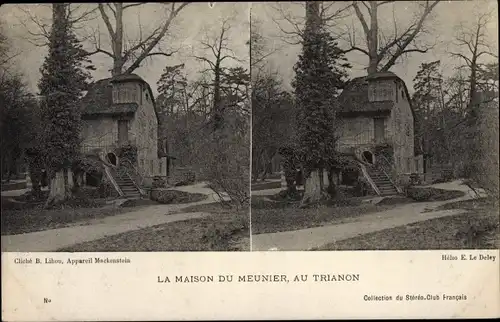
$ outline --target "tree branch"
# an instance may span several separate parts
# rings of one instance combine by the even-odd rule
[[[353,7],[355,10],[356,15],[361,23],[365,34],[367,37],[369,33],[369,28],[367,24],[366,20],[357,3],[358,2],[353,2]]]
[[[137,6],[140,6],[146,3],[130,3],[132,4],[125,5],[123,6],[123,10],[125,10],[125,9]]]
[[[437,4],[439,3],[439,0],[435,0],[429,6],[429,1],[427,1],[424,11],[421,16],[412,32],[407,37],[402,43],[403,44],[398,44],[398,48],[394,54],[393,54],[389,60],[381,69],[381,71],[386,71],[390,69],[394,65],[396,61],[404,52],[407,46],[414,40],[417,35],[422,29],[423,24],[426,18]]]
[[[115,37],[115,33],[111,24],[111,23],[102,3],[99,3],[98,6],[102,18],[107,28],[111,38],[114,39]]]
[[[144,48],[140,55],[136,59],[126,71],[125,73],[131,73],[140,66],[140,64],[148,55],[160,41],[165,35],[173,20],[183,8],[189,4],[188,2],[183,2],[176,10],[175,3],[172,3],[171,8],[170,14],[157,36],[153,37],[149,43],[149,44],[144,43]]]

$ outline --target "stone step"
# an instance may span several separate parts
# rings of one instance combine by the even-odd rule
[[[393,187],[393,185],[389,182],[385,183],[375,182],[375,185],[377,185],[377,187]]]
[[[120,182],[120,181],[115,182],[119,185],[128,185],[135,186],[133,182],[131,181],[127,182],[123,181]]]
[[[123,191],[127,190],[128,191],[137,191],[137,188],[136,187],[128,186],[122,186],[119,188]]]
[[[386,187],[394,187],[394,185],[390,182],[380,182],[375,184],[377,184],[377,186]]]

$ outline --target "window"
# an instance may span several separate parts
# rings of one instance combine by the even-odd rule
[[[154,166],[153,160],[150,160],[150,173],[152,176],[154,172],[154,168],[153,164]]]
[[[412,172],[411,165],[411,160],[410,158],[406,158],[406,162],[407,160],[406,164],[407,168],[407,172]]]
[[[163,160],[159,160],[158,165],[158,171],[161,176],[162,172]]]

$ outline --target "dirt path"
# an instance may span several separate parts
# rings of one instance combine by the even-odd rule
[[[431,211],[441,205],[452,202],[471,199],[476,195],[466,186],[461,184],[461,181],[454,181],[454,182],[432,185],[435,188],[449,190],[458,190],[466,192],[465,196],[451,200],[434,202],[422,202],[403,205],[387,211],[369,214],[358,218],[355,222],[291,231],[266,234],[261,234],[252,236],[252,251],[285,250],[290,251],[307,250],[325,245],[332,242],[343,240],[369,233],[431,219],[447,216],[460,214],[466,211],[458,209],[439,211]]]
[[[53,251],[76,244],[94,240],[121,233],[167,223],[203,217],[211,214],[203,212],[179,213],[184,209],[191,206],[211,203],[221,200],[211,189],[203,188],[205,183],[200,183],[192,186],[178,187],[172,189],[189,192],[207,194],[207,199],[196,202],[183,204],[161,205],[148,206],[136,211],[132,211],[121,215],[112,216],[92,221],[89,225],[82,225],[15,235],[5,235],[1,237],[2,251],[19,252],[46,252]]]

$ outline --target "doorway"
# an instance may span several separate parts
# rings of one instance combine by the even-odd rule
[[[128,121],[126,120],[118,120],[118,140],[120,145],[123,145],[127,143],[128,141]]]
[[[110,163],[115,166],[117,165],[117,158],[115,154],[111,152],[107,154],[107,158]]]
[[[362,155],[363,155],[363,159],[368,163],[373,165],[374,163],[374,158],[373,154],[369,151],[364,151]]]
[[[385,118],[374,118],[374,130],[375,142],[378,143],[384,143],[385,141]]]

